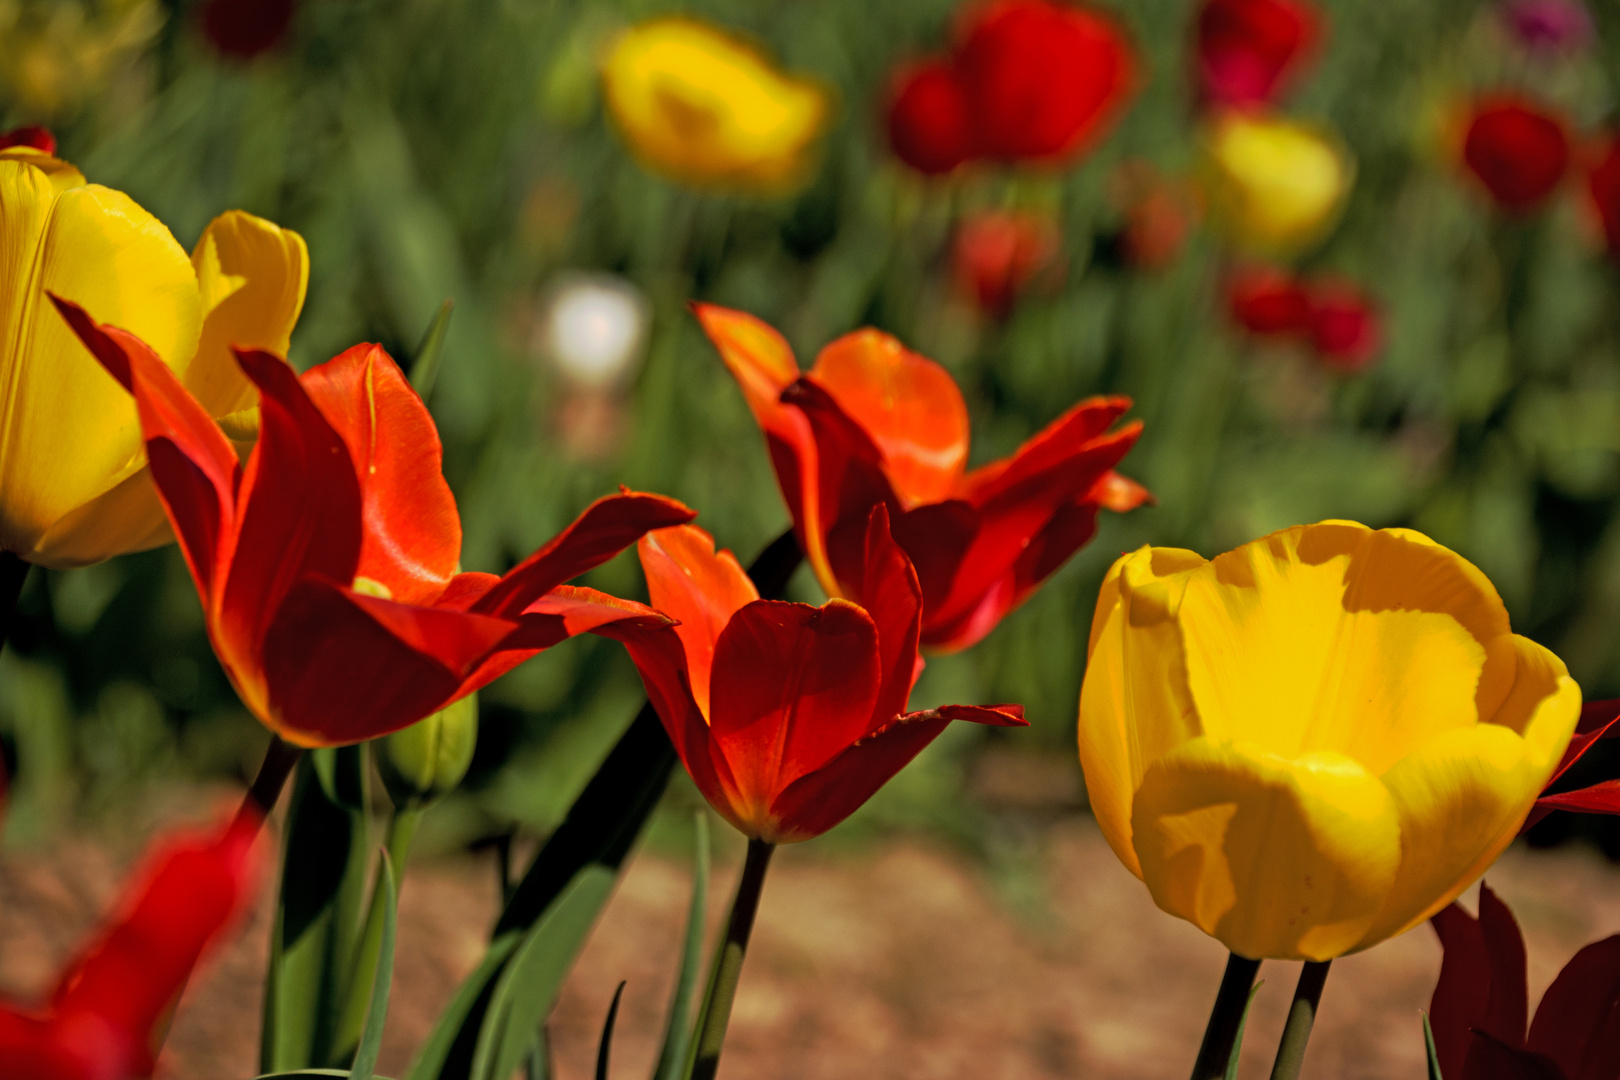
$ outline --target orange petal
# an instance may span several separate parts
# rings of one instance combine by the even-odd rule
[[[746,400],[762,427],[768,427],[767,416],[779,409],[777,400],[782,390],[798,378],[800,372],[791,348],[781,334],[760,319],[746,313],[710,304],[693,303],[692,309],[723,360],[743,390]]]
[[[647,581],[652,606],[678,621],[675,631],[683,645],[693,698],[706,718],[710,713],[710,678],[716,642],[735,612],[760,596],[731,551],[716,552],[712,536],[699,527],[687,525],[650,532],[639,541],[638,552]]]

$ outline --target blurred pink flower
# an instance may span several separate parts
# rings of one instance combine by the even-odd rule
[[[1503,21],[1516,38],[1528,49],[1535,52],[1558,53],[1575,51],[1585,46],[1592,38],[1594,30],[1591,16],[1580,0],[1507,0],[1500,9]]]

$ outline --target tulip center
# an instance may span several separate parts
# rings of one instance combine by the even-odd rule
[[[392,600],[393,596],[392,590],[386,585],[369,577],[361,576],[356,576],[351,587],[353,591],[361,594],[378,598]]]

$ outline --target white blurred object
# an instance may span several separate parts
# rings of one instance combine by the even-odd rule
[[[646,337],[648,319],[647,304],[639,291],[626,280],[609,275],[572,274],[558,280],[551,290],[538,328],[536,345],[571,383],[582,388],[605,389],[620,385],[632,377],[640,361]]]

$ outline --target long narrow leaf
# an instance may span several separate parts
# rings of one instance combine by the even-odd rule
[[[398,886],[390,857],[385,847],[380,853],[379,888],[385,889],[386,903],[383,909],[381,944],[377,959],[369,1009],[351,1070],[351,1080],[372,1080],[381,1045],[390,995],[394,961],[397,918]]]
[[[653,1074],[653,1080],[680,1080],[691,1038],[691,1003],[700,975],[703,956],[703,941],[710,870],[710,849],[707,816],[700,810],[694,817],[694,839],[693,886],[684,938],[681,963],[672,993],[663,1043]]]
[[[623,992],[627,983],[622,980],[617,987],[605,1020],[600,1040],[594,1080],[608,1080],[610,1067],[610,1053],[614,1030]]]
[[[1251,988],[1246,1002],[1244,1012],[1237,1029],[1236,1035],[1225,1073],[1225,1080],[1237,1080],[1239,1063],[1246,1025],[1255,997],[1263,983],[1262,981],[1257,983]]]
[[[1428,1080],[1443,1080],[1437,1050],[1429,1017],[1427,1012],[1420,1012],[1426,1047],[1428,1070]]]
[[[436,381],[454,302],[447,298],[440,306],[425,333],[413,357],[409,375],[412,386],[424,401],[429,397]]]

